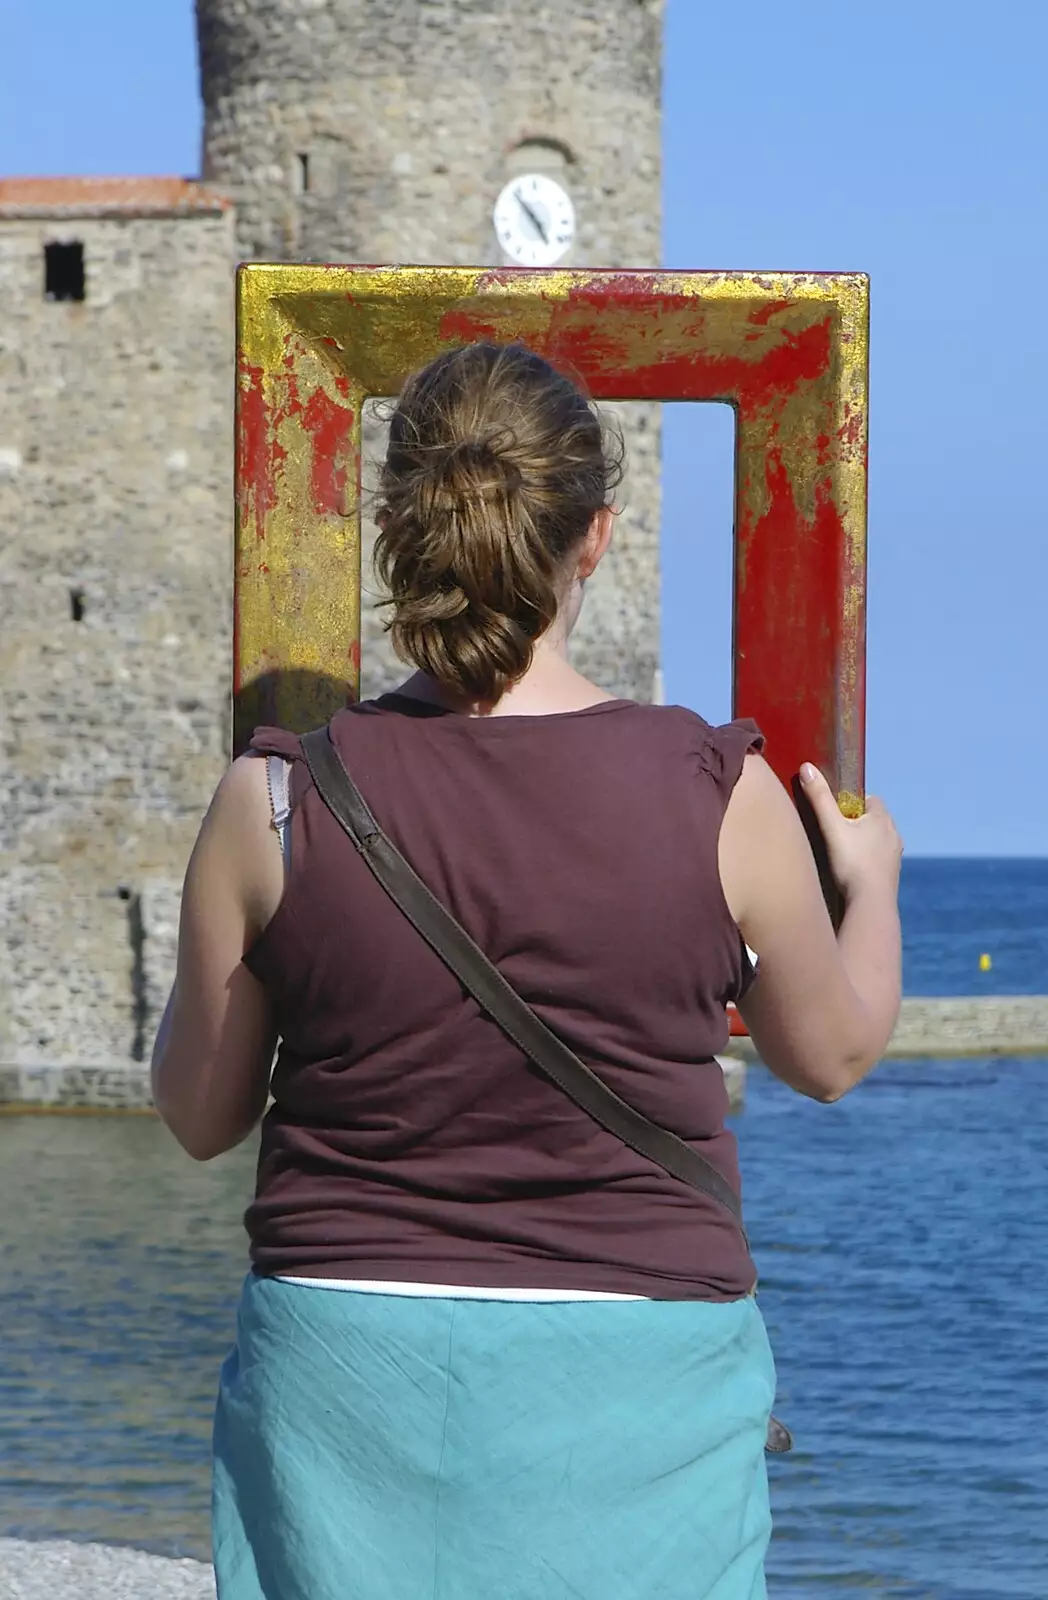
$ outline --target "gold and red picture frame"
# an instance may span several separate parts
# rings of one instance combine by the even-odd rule
[[[446,349],[479,339],[522,341],[580,380],[596,401],[713,401],[731,404],[737,417],[734,538],[733,714],[754,717],[766,735],[768,760],[787,784],[806,758],[820,763],[849,813],[861,811],[864,782],[864,693],[869,292],[864,274],[549,270],[251,265],[238,270],[238,333],[234,676],[234,748],[241,749],[254,726],[267,722],[300,731],[319,725],[357,694],[360,662],[361,415],[368,397],[395,395],[408,375]]]

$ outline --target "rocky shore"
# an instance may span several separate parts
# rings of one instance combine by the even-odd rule
[[[212,1566],[198,1561],[167,1559],[130,1548],[48,1541],[35,1542],[0,1537],[0,1600],[216,1600]]]

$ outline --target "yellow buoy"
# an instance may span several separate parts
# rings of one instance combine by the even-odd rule
[[[991,956],[987,953],[982,953],[979,958],[979,967],[981,971],[985,972],[990,970],[992,966]]]

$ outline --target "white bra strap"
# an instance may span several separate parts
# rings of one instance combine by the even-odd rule
[[[278,755],[271,754],[266,756],[267,776],[273,820],[280,844],[286,871],[291,868],[291,846],[290,829],[291,815],[289,791],[290,761]]]

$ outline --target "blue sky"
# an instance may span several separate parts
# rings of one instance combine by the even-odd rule
[[[870,523],[869,784],[891,804],[912,854],[1048,854],[1048,520],[1044,480],[1048,454],[1048,327],[1038,293],[1048,248],[1047,8],[1039,1],[885,0],[863,7],[706,6],[701,0],[667,0],[663,260],[672,267],[863,269],[873,277]],[[199,161],[199,116],[191,0],[50,0],[46,6],[5,6],[0,89],[0,174],[196,173]],[[667,413],[664,524],[664,649],[667,695],[716,718],[728,714],[731,417],[723,407],[680,407]]]

